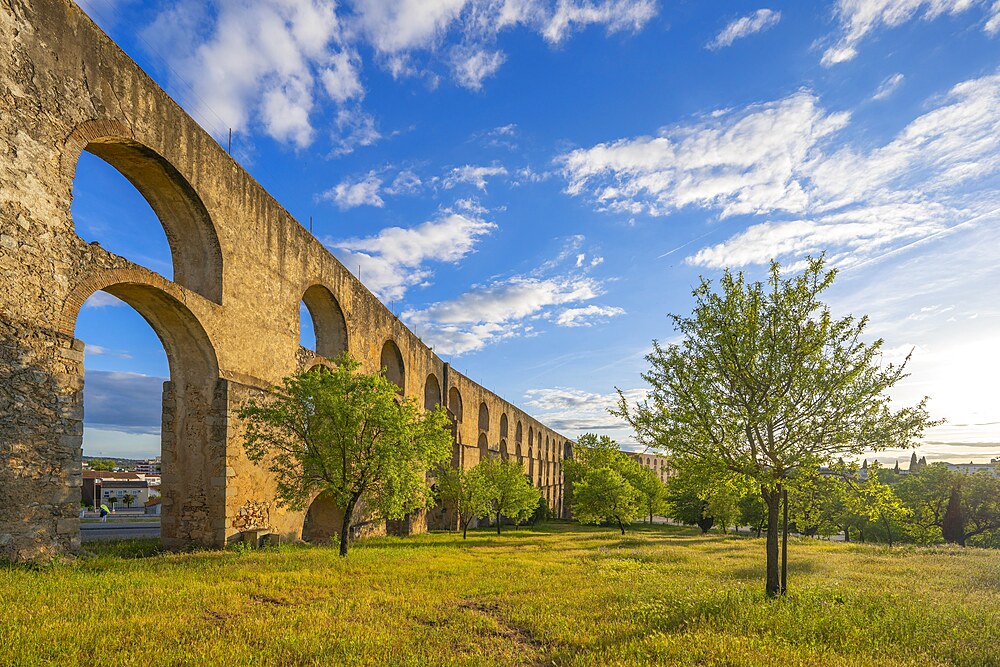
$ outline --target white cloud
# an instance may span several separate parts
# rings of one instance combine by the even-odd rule
[[[377,207],[384,207],[384,200],[378,195],[383,181],[372,171],[359,180],[345,180],[321,195],[322,199],[335,202],[340,209],[347,209],[366,205]]]
[[[618,404],[618,392],[597,393],[569,387],[533,388],[524,394],[525,406],[532,409],[538,419],[571,437],[576,437],[587,432],[593,432],[610,436],[621,444],[635,438],[626,423],[619,418],[611,415],[608,410]],[[623,391],[628,401],[633,404],[646,398],[648,392],[644,389],[629,389]]]
[[[982,0],[838,0],[835,13],[840,24],[841,34],[837,42],[825,51],[822,58],[822,65],[829,66],[851,60],[856,56],[859,43],[870,33],[880,27],[891,28],[896,27],[919,16],[925,20],[931,20],[945,14],[955,15],[964,12],[977,5],[983,5]],[[991,34],[991,26],[988,22],[984,29]]]
[[[629,139],[575,151],[560,158],[570,194],[589,194],[600,208],[665,216],[687,205],[718,212],[721,217],[748,214],[770,217],[713,246],[704,248],[687,259],[688,263],[716,268],[761,263],[775,257],[801,258],[802,254],[828,251],[833,262],[842,266],[859,263],[982,216],[1000,206],[996,179],[1000,171],[1000,73],[957,84],[947,95],[934,99],[935,107],[914,120],[885,145],[861,149],[845,144],[833,146],[833,135],[847,124],[849,114],[825,112],[814,95],[806,90],[780,100],[665,129],[660,137]]]
[[[484,80],[495,74],[506,60],[505,54],[499,51],[490,51],[478,48],[458,47],[452,51],[451,66],[454,78],[458,84],[471,90],[481,90]]]
[[[657,8],[654,0],[607,0],[600,2],[581,0],[558,0],[554,11],[545,18],[542,33],[548,41],[558,44],[566,39],[574,30],[595,24],[604,25],[609,33],[639,30],[656,15]]]
[[[412,194],[418,192],[422,185],[422,181],[418,175],[413,171],[409,169],[404,169],[397,174],[390,186],[384,190],[391,195],[408,194]]]
[[[1000,0],[996,0],[990,9],[988,18],[984,26],[984,31],[991,36],[996,36],[1000,31]]]
[[[448,26],[457,19],[468,0],[354,0],[353,4],[359,26],[371,44],[379,51],[392,54],[415,49],[430,48],[441,39]]]
[[[351,60],[342,56],[341,27],[333,3],[327,0],[268,0],[251,4],[218,2],[213,5],[216,11],[214,18],[205,5],[189,0],[164,11],[143,33],[146,39],[171,55],[172,66],[193,88],[194,97],[186,102],[195,116],[218,138],[224,137],[230,127],[237,132],[251,130],[256,125],[274,139],[304,148],[314,140],[314,130],[310,118],[317,97],[317,75],[323,79],[327,90],[337,102],[359,95],[359,89],[349,84]]]
[[[478,350],[506,338],[537,334],[536,322],[553,321],[560,326],[582,326],[590,323],[589,318],[609,317],[625,312],[618,308],[607,306],[586,307],[581,305],[604,294],[603,282],[587,274],[594,263],[579,270],[575,266],[575,252],[584,242],[582,235],[568,238],[558,256],[530,273],[494,280],[485,285],[476,286],[452,300],[434,303],[422,308],[410,308],[401,315],[423,339],[443,353],[457,355]]]
[[[464,165],[464,166],[453,168],[449,174],[444,178],[442,184],[445,189],[450,189],[461,183],[470,184],[481,190],[485,190],[487,177],[502,176],[508,173],[506,168],[500,165],[486,166],[482,166]]]
[[[728,24],[707,46],[710,50],[715,50],[729,46],[738,39],[769,29],[778,23],[781,18],[781,12],[765,8],[757,10],[752,14],[737,19]]]
[[[882,100],[887,98],[893,94],[904,81],[904,75],[900,73],[895,73],[884,80],[873,95],[871,99],[878,100]]]
[[[591,305],[585,307],[564,309],[556,318],[556,323],[561,326],[572,327],[587,326],[591,326],[597,321],[625,314],[625,311],[619,307]]]
[[[97,291],[86,300],[83,306],[85,308],[120,307],[128,305],[125,302],[106,292],[102,291]]]
[[[334,146],[332,154],[336,156],[351,153],[358,147],[372,145],[382,137],[376,126],[374,117],[360,108],[361,107],[343,107],[338,111],[335,121],[335,126],[337,131],[333,137]]]
[[[751,106],[743,110],[719,112],[689,125],[664,127],[659,136],[627,139],[570,152],[556,159],[568,181],[568,193],[576,195],[589,193],[601,208],[630,213],[667,214],[689,205],[721,209],[722,216],[777,210],[796,212],[805,210],[809,201],[795,170],[815,155],[820,144],[847,123],[849,114],[825,112],[812,92],[801,91],[779,101]]]
[[[362,282],[383,300],[397,300],[402,298],[407,288],[424,283],[432,277],[434,273],[425,265],[430,262],[457,262],[472,252],[480,239],[496,229],[496,224],[475,216],[445,210],[437,219],[425,222],[412,228],[389,227],[370,237],[339,240],[327,239],[323,241],[351,271],[360,266]]]

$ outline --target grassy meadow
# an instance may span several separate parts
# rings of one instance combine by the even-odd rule
[[[557,524],[496,534],[475,530],[464,543],[459,535],[437,533],[407,538],[378,538],[355,544],[346,560],[330,548],[292,545],[269,550],[157,554],[156,541],[86,545],[96,555],[38,569],[0,567],[0,664],[205,665],[448,664],[505,665],[1000,665],[1000,550],[849,545],[804,539],[790,542],[788,597],[772,602],[763,597],[763,541],[664,526],[638,527],[625,537],[612,530]]]

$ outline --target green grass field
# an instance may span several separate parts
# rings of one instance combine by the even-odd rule
[[[763,665],[1000,665],[1000,551],[953,548],[894,548],[800,540],[790,544],[789,596],[776,602],[763,598],[763,540],[701,534],[671,527],[640,528],[623,538],[615,531],[554,524],[502,535],[476,530],[466,542],[451,534],[376,539],[356,544],[346,560],[327,547],[289,546],[258,552],[203,552],[156,555],[155,541],[89,546],[98,556],[38,569],[0,567],[0,664],[196,665],[295,664]]]

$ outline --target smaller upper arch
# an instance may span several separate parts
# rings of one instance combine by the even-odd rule
[[[424,392],[424,406],[425,410],[432,410],[436,407],[441,404],[441,388],[436,375],[430,373],[425,381]]]
[[[479,408],[478,426],[480,432],[488,432],[490,428],[490,420],[489,409],[485,401],[482,401]]]
[[[385,342],[382,349],[380,357],[380,366],[385,372],[387,378],[396,385],[400,394],[403,394],[405,390],[405,369],[402,355],[398,347],[394,341],[390,339]]]
[[[508,418],[505,412],[501,414],[499,425],[500,435],[500,439],[506,439],[508,436],[509,425]]]
[[[514,440],[519,446],[523,441],[523,429],[522,424],[520,420],[517,420],[515,428],[515,435]]]
[[[118,122],[102,119],[88,121],[76,127],[67,140],[61,167],[69,179],[73,179],[81,153],[85,151],[103,160],[124,176],[146,200],[162,224],[172,255],[174,282],[218,304],[223,302],[223,256],[218,231],[201,197],[193,186],[169,160],[149,146],[136,139],[131,129]]]
[[[461,422],[463,418],[463,405],[461,393],[458,388],[453,386],[449,389],[448,396],[448,408],[451,413],[457,422]]]
[[[348,331],[346,319],[338,301],[331,291],[321,284],[314,284],[305,290],[302,299],[312,319],[315,332],[316,347],[315,351],[318,355],[332,359],[348,351]]]

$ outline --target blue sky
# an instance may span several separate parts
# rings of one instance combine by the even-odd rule
[[[666,314],[690,312],[690,291],[701,275],[714,279],[726,265],[759,277],[772,256],[793,268],[809,253],[825,252],[842,273],[828,299],[839,313],[871,314],[870,332],[886,339],[886,359],[897,360],[913,349],[912,376],[893,395],[904,403],[930,394],[932,412],[950,422],[929,432],[919,451],[930,459],[981,460],[1000,455],[1000,417],[994,378],[999,377],[1000,273],[993,250],[1000,241],[1000,0],[850,0],[768,3],[625,0],[291,0],[140,3],[136,0],[89,0],[83,8],[224,146],[232,127],[234,156],[303,224],[313,217],[314,234],[441,355],[487,386],[571,436],[594,429],[629,444],[632,435],[605,412],[616,386],[638,398],[651,339],[671,340]],[[87,342],[85,454],[154,453],[158,447],[159,387],[168,371],[160,342],[136,313],[100,293],[82,310],[76,335]],[[79,234],[169,277],[171,262],[163,230],[141,197],[113,169],[85,154],[75,184],[74,216]],[[889,450],[882,459],[909,459],[909,452]]]

